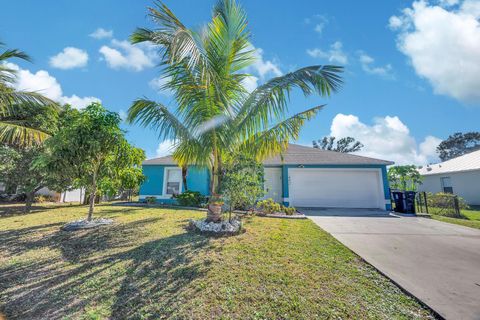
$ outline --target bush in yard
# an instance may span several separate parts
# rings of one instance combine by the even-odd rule
[[[296,209],[297,208],[293,207],[282,206],[282,208],[283,212],[287,215],[294,215],[296,211]]]
[[[450,217],[461,218],[455,211],[455,197],[457,197],[459,209],[469,209],[469,207],[464,198],[462,198],[450,193],[445,193],[439,192],[441,193],[427,193],[427,203],[430,210],[433,214],[435,214]]]
[[[200,192],[188,190],[178,195],[174,195],[173,198],[177,200],[177,201],[180,206],[193,207],[200,207],[206,201],[206,197],[201,194]]]
[[[282,206],[278,203],[277,203],[271,198],[267,198],[269,199],[262,200],[257,203],[257,207],[265,214],[271,214],[282,211]]]
[[[157,198],[153,196],[147,196],[149,197],[145,197],[145,200],[147,204],[152,204],[156,203]]]
[[[263,176],[264,172],[263,165],[252,158],[247,157],[243,155],[234,155],[225,163],[224,172],[221,179],[222,181],[222,189],[221,191],[225,200],[231,211],[236,209],[245,210],[252,210],[256,203],[264,194],[264,189],[263,185],[264,181]]]

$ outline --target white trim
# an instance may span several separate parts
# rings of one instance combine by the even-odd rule
[[[139,199],[145,199],[147,197],[154,197],[160,200],[172,199],[172,195],[141,195],[143,194],[139,195]]]
[[[164,167],[163,184],[162,192],[164,196],[168,196],[169,197],[168,199],[172,197],[172,195],[167,195],[166,191],[167,189],[167,185],[168,171],[175,170],[176,170],[180,171],[180,175],[181,177],[179,187],[179,193],[182,193],[183,188],[182,169],[179,167]]]
[[[283,202],[289,202],[289,198],[288,197],[284,197],[283,200]]]

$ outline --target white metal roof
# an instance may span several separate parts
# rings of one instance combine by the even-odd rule
[[[473,152],[436,164],[424,166],[418,170],[421,175],[429,175],[459,172],[476,170],[480,170],[480,150],[478,150]]]

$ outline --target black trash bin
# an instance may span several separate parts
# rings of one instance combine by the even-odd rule
[[[394,201],[395,206],[394,211],[399,213],[403,213],[405,212],[404,193],[404,192],[399,191],[395,191],[391,193]]]
[[[411,191],[407,191],[404,193],[405,203],[405,213],[416,213],[415,199],[416,193],[417,192]]]
[[[415,198],[416,192],[412,191],[393,191],[392,195],[395,205],[394,211],[400,213],[414,213],[416,212],[415,205]]]

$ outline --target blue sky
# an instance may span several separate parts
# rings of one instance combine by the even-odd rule
[[[293,95],[290,107],[292,113],[323,103],[329,104],[317,117],[306,125],[298,142],[306,145],[326,135],[354,136],[366,145],[361,154],[393,160],[399,163],[423,163],[436,161],[434,149],[440,140],[455,132],[478,130],[480,115],[480,0],[405,1],[295,1],[264,1],[242,0],[248,14],[253,46],[259,49],[259,62],[250,70],[259,83],[269,78],[304,66],[318,64],[345,65],[345,84],[342,91],[328,99]],[[98,99],[109,109],[124,114],[134,99],[143,96],[174,106],[174,102],[168,94],[155,91],[155,78],[159,76],[154,49],[148,46],[132,46],[125,41],[136,27],[151,26],[146,16],[146,7],[152,5],[151,1],[31,1],[6,1],[0,14],[0,39],[11,48],[20,48],[33,56],[34,62],[11,61],[19,68],[19,88],[38,90],[55,99],[81,107],[90,101]],[[185,24],[199,27],[208,20],[214,1],[168,1],[164,1]],[[165,154],[168,142],[161,144],[154,132],[146,129],[125,125],[129,140],[146,151],[149,157]]]

